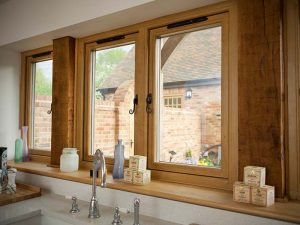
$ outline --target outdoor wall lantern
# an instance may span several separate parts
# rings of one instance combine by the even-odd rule
[[[186,97],[185,95],[186,99],[191,99],[192,97],[192,89],[190,88],[189,87],[186,91]]]

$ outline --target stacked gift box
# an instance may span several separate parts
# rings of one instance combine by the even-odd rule
[[[244,182],[235,182],[233,189],[233,200],[238,202],[249,203],[262,206],[270,206],[274,204],[275,196],[275,191],[274,186],[265,185],[266,171],[265,167],[248,166],[244,168]]]
[[[135,155],[134,156],[130,156],[129,161],[129,168],[125,169],[124,172],[124,181],[126,182],[135,184],[140,185],[144,185],[150,182],[151,180],[151,171],[146,169],[147,165],[147,157],[143,156]]]

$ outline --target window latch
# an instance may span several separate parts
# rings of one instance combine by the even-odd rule
[[[151,105],[152,103],[152,94],[148,94],[146,100],[146,111],[147,113],[151,113],[152,111]]]
[[[50,115],[52,112],[52,104],[51,102],[50,110],[46,111],[48,112],[46,113]]]
[[[134,99],[133,100],[133,109],[131,109],[129,110],[129,114],[134,114],[135,112],[136,106],[138,103],[138,95],[135,95]]]

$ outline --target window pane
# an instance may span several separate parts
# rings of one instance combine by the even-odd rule
[[[51,146],[51,128],[52,124],[51,120],[52,118],[51,114],[46,113],[51,110],[52,96],[52,60],[48,60],[46,61],[38,62],[33,64],[33,100],[34,104],[32,104],[33,108],[32,111],[33,113],[32,118],[33,124],[32,135],[33,139],[32,144],[34,149],[45,150],[50,150]]]
[[[159,127],[156,160],[158,162],[163,162],[220,168],[221,162],[221,30],[221,26],[179,34],[161,37],[157,39],[157,49],[159,56],[159,70],[157,76],[158,83],[159,109]],[[169,100],[170,108],[166,104],[162,104],[165,96],[174,95]]]
[[[125,147],[125,157],[127,158],[134,153],[134,115],[129,114],[129,109],[133,108],[132,103],[134,96],[135,64],[135,45],[133,44],[126,45],[102,50],[98,50],[93,53],[94,61],[93,89],[92,130],[92,153],[99,148],[103,149],[105,156],[109,157],[113,157],[114,153],[114,148],[119,139],[122,139]]]

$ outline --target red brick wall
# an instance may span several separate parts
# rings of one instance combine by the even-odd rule
[[[160,160],[169,162],[170,156],[169,151],[173,150],[177,153],[175,154],[171,162],[184,162],[185,158],[186,151],[191,150],[192,152],[192,156],[195,160],[199,159],[199,155],[201,147],[201,115],[197,112],[184,109],[164,107],[162,114],[162,139],[161,143]]]
[[[127,158],[131,155],[133,155],[133,136],[134,122],[133,124],[134,115],[129,114],[129,110],[132,106],[132,101],[134,94],[134,82],[130,80],[120,85],[114,94],[110,94],[108,99],[106,95],[106,100],[96,100],[95,107],[95,128],[94,145],[95,149],[99,148],[103,149],[106,156],[114,156],[114,149],[118,139],[122,139],[125,147],[125,157]]]
[[[185,99],[185,95],[186,89],[184,88],[164,89],[164,96],[182,96],[182,109],[193,111],[196,113],[200,113],[201,117],[201,134],[202,144],[207,145],[213,145],[221,143],[221,115],[221,98],[221,94],[220,85],[208,85],[206,86],[192,87],[192,99]]]
[[[130,151],[131,141],[129,129],[134,129],[130,127],[130,117],[134,117],[128,113],[128,105],[121,103],[117,106],[114,101],[109,101],[97,100],[95,106],[95,130],[94,143],[95,149],[99,148],[103,149],[106,156],[114,156],[114,148],[118,140],[118,139],[122,139],[124,143],[125,149],[125,157],[129,157]]]
[[[197,159],[199,152],[203,149],[202,145],[213,145],[221,143],[221,117],[218,115],[221,113],[220,98],[220,86],[213,86],[192,87],[193,94],[191,99],[185,99],[185,88],[167,89],[164,90],[164,96],[182,96],[182,109],[164,107],[162,140],[161,160],[169,161],[169,151],[172,150],[178,153],[174,156],[173,161],[184,161],[186,151],[190,149],[192,152],[193,158]],[[128,110],[132,107],[133,89],[133,82],[128,82],[121,86],[109,100],[96,100],[95,105],[95,133],[94,140],[95,148],[102,148],[107,156],[113,156],[114,151],[114,147],[118,139],[123,139],[125,147],[125,155],[133,154],[133,150],[131,142],[133,130],[133,115],[128,114]],[[51,116],[46,113],[50,109],[51,97],[42,97],[40,96],[36,98],[35,107],[35,148],[41,148],[47,146],[50,150],[51,136]]]
[[[37,149],[46,149],[50,150],[51,146],[51,115],[47,114],[47,111],[50,110],[51,106],[52,98],[51,96],[36,96],[35,101],[34,123],[34,145],[33,147]]]

